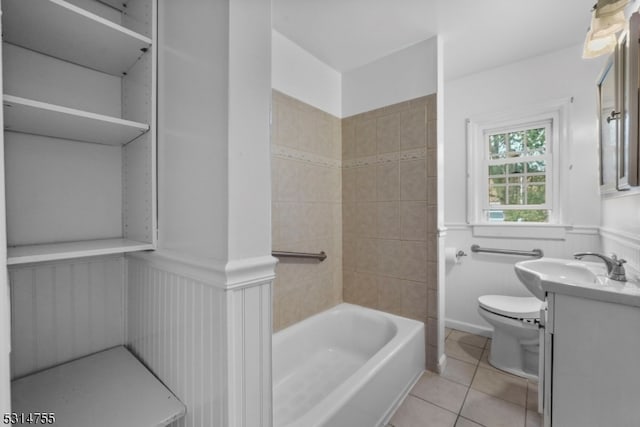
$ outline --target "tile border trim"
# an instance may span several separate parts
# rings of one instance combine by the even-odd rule
[[[419,160],[426,159],[428,151],[426,147],[422,148],[407,150],[396,152],[380,154],[373,156],[343,161],[343,168],[347,169],[370,166],[379,165],[386,163],[398,161]]]
[[[330,158],[317,154],[299,150],[289,147],[272,143],[272,155],[275,157],[287,160],[294,160],[318,166],[341,169],[343,163],[339,160]]]

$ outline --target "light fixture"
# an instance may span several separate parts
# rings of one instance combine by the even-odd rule
[[[582,57],[585,59],[594,58],[614,51],[617,41],[614,33],[599,37],[595,37],[593,31],[590,29],[587,34],[584,45]]]
[[[626,22],[624,12],[624,8],[629,2],[629,0],[599,0],[592,10],[592,15],[591,24],[585,40],[583,52],[583,58],[592,58],[613,52],[617,43],[616,33],[624,29]]]
[[[613,14],[607,15],[597,16],[597,8],[596,11],[592,14],[591,29],[595,38],[604,37],[611,34],[614,34],[624,29],[626,23],[624,11],[622,10]]]
[[[598,0],[596,7],[596,16],[599,18],[604,17],[602,16],[612,15],[624,10],[624,9],[629,2],[629,0]]]

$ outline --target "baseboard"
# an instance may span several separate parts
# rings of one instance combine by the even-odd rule
[[[492,336],[493,329],[486,327],[473,324],[465,322],[458,321],[451,319],[445,319],[445,326],[448,328],[483,336],[491,338]]]
[[[447,362],[447,358],[446,354],[442,354],[439,359],[438,363],[437,368],[436,368],[438,372],[436,373],[440,374],[444,373],[446,369]]]

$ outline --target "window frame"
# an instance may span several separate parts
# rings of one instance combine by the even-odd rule
[[[484,177],[483,188],[478,189],[484,194],[488,196],[490,188],[488,168],[491,166],[497,166],[536,161],[545,161],[545,203],[541,204],[524,204],[520,205],[502,204],[492,204],[487,196],[482,206],[480,206],[481,211],[480,216],[486,218],[486,212],[494,210],[546,210],[553,211],[553,151],[553,124],[550,118],[546,120],[527,123],[515,126],[486,129],[483,132],[483,159],[482,174]],[[499,159],[490,159],[490,147],[488,139],[491,135],[497,135],[530,130],[540,128],[545,128],[545,153],[541,155],[525,155],[516,157]],[[525,177],[529,176],[529,172],[524,172],[520,177]],[[510,185],[506,183],[504,185],[507,189]]]
[[[572,99],[563,99],[514,111],[480,116],[467,120],[467,222],[472,225],[508,227],[521,226],[534,227],[559,225],[563,223],[562,195],[566,190],[566,181],[560,176],[562,159],[569,159],[570,136],[569,131],[569,109]],[[488,135],[498,133],[503,129],[513,130],[525,128],[530,129],[543,122],[548,123],[551,130],[545,156],[549,156],[546,175],[548,180],[544,208],[539,205],[512,205],[514,209],[549,209],[548,222],[501,222],[491,221],[483,214],[490,207],[488,194],[489,186],[488,170],[489,162],[488,149],[489,151]]]

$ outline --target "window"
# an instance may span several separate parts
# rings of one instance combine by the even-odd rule
[[[523,222],[548,222],[551,205],[550,189],[552,188],[552,177],[550,173],[552,158],[549,152],[550,141],[552,134],[550,121],[532,123],[520,127],[499,129],[489,129],[484,132],[484,167],[486,171],[487,187],[481,215],[488,221]]]
[[[472,224],[502,225],[507,224],[557,224],[561,222],[559,153],[562,146],[561,139],[568,139],[567,122],[568,100],[549,105],[536,107],[524,111],[468,120],[467,138],[468,142],[468,221]]]

